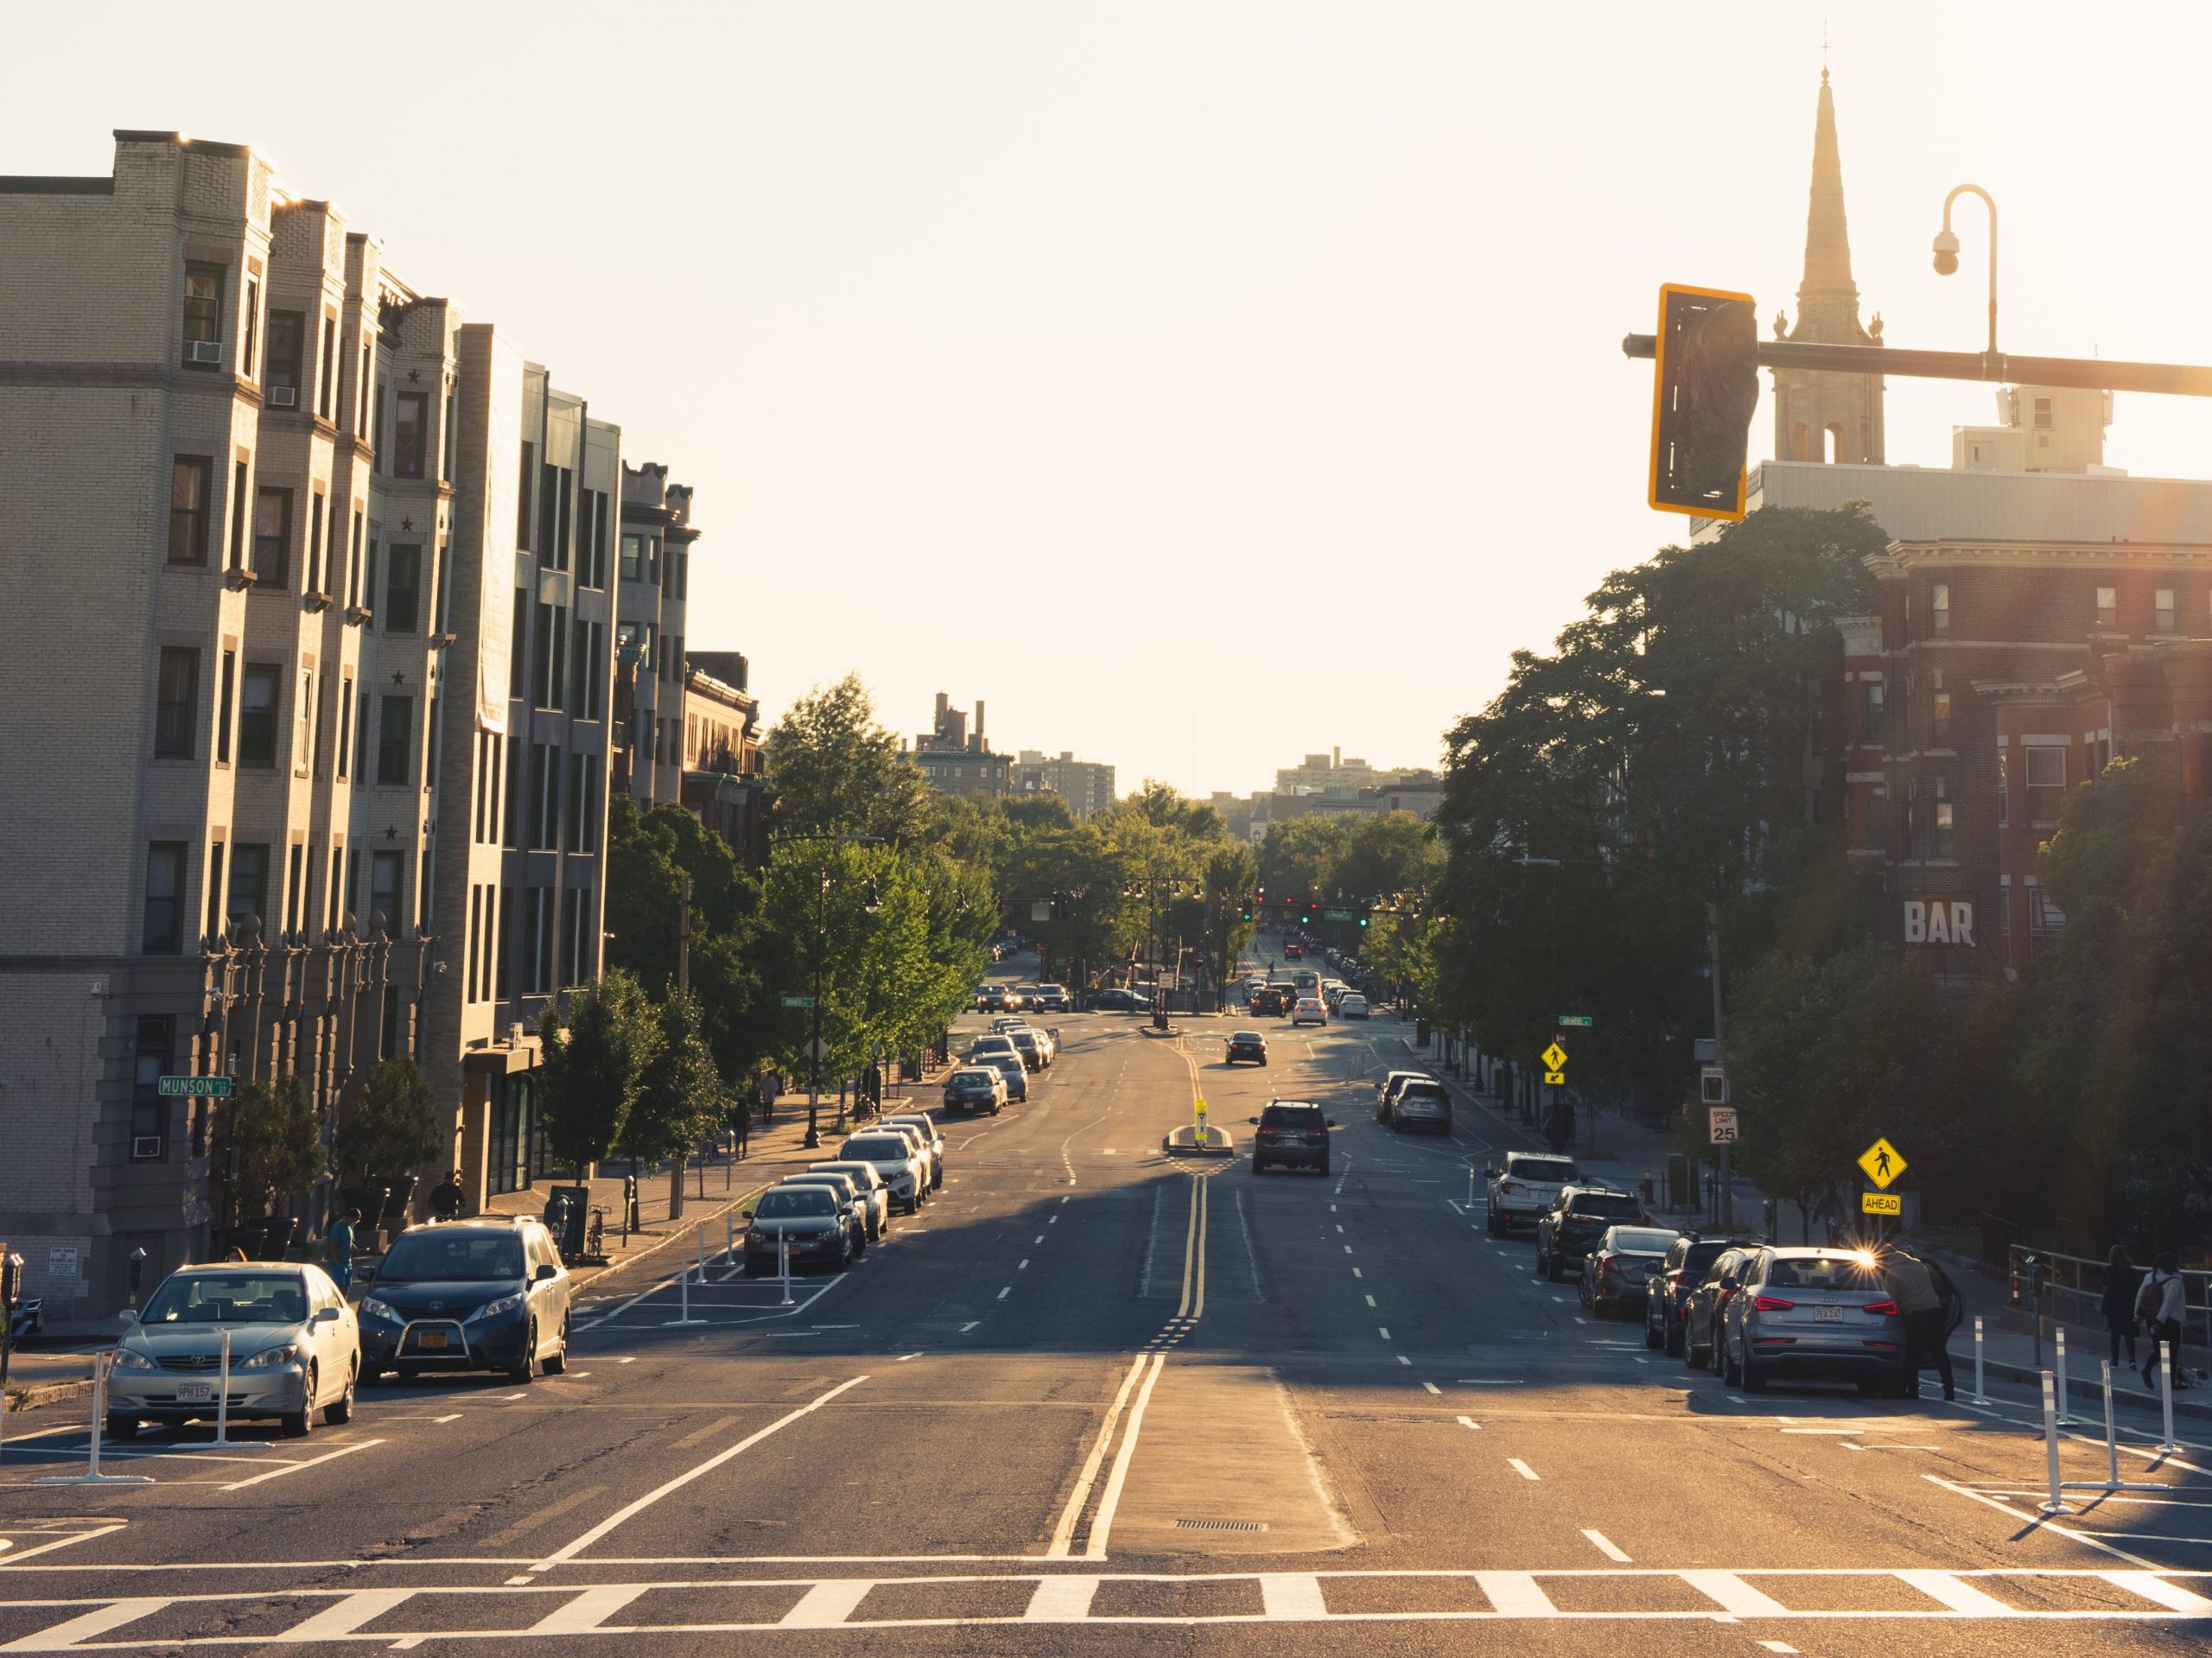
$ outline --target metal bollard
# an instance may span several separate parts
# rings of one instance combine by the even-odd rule
[[[2056,1419],[2056,1407],[2053,1373],[2047,1369],[2041,1371],[2044,1426],[2047,1456],[2048,1499],[2038,1506],[2038,1511],[2045,1515],[2070,1512],[2062,1497]]]
[[[734,1217],[725,1214],[726,1237],[724,1255],[726,1264],[734,1267],[736,1263],[734,1240]]]
[[[106,1411],[107,1380],[113,1355],[105,1352],[96,1356],[93,1367],[92,1410],[86,1472],[81,1475],[39,1477],[32,1483],[42,1486],[73,1486],[116,1484],[140,1484],[155,1483],[149,1477],[133,1475],[118,1476],[104,1473],[101,1469],[102,1437]]]
[[[2173,1420],[2172,1380],[2173,1363],[2167,1343],[2162,1340],[2157,1344],[2157,1356],[2159,1377],[2162,1415],[2162,1439],[2157,1449],[2163,1454],[2176,1454],[2182,1449],[2176,1441]]]
[[[229,1446],[232,1443],[227,1433],[228,1404],[232,1337],[228,1329],[219,1331],[219,1355],[217,1429],[213,1444],[219,1446]]]
[[[790,1281],[788,1234],[779,1232],[779,1270],[781,1286],[781,1298],[779,1305],[787,1306],[793,1304]]]
[[[1989,1402],[1986,1395],[1985,1370],[1984,1317],[1977,1315],[1974,1320],[1974,1391],[1973,1402],[1979,1405],[1986,1405]]]
[[[695,1226],[695,1239],[698,1278],[703,1286],[705,1282],[703,1231],[703,1222]]]
[[[2055,1328],[2055,1356],[2057,1401],[2056,1422],[2059,1426],[2070,1426],[2074,1425],[2068,1407],[2069,1394],[2067,1375],[2066,1334],[2063,1324]]]
[[[666,1321],[664,1327],[671,1327],[702,1324],[708,1321],[702,1319],[694,1319],[690,1316],[688,1305],[688,1289],[692,1268],[687,1264],[679,1269],[677,1277],[680,1298],[680,1312],[678,1320]]]
[[[2116,1488],[2120,1483],[2117,1457],[2117,1441],[2112,1366],[2109,1360],[2101,1362],[2105,1424],[2106,1447],[2107,1454],[2107,1484]]]

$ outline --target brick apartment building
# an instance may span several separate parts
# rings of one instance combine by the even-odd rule
[[[616,657],[615,788],[630,793],[643,810],[679,798],[684,761],[682,737],[686,626],[690,552],[701,532],[691,520],[692,489],[669,483],[666,466],[650,463],[624,472],[621,501],[620,613]]]
[[[211,1254],[232,1204],[208,1153],[208,1108],[159,1092],[162,1076],[301,1077],[327,1122],[379,1056],[413,1055],[454,1113],[454,1156],[477,1194],[526,1178],[535,1130],[528,1081],[545,998],[597,972],[609,683],[607,555],[620,472],[619,429],[591,418],[494,328],[407,284],[329,203],[287,195],[249,148],[122,130],[109,177],[0,177],[0,485],[8,742],[0,745],[0,969],[12,1010],[0,1027],[0,1224],[57,1319],[110,1309],[121,1299],[126,1255],[143,1247],[151,1273]]]
[[[969,732],[967,713],[950,708],[947,693],[936,694],[933,727],[918,737],[911,758],[933,787],[943,793],[982,798],[1000,798],[1012,791],[1012,757],[991,751],[985,733],[985,703],[980,700],[975,704],[973,733]]]
[[[2064,919],[2042,894],[2035,867],[2067,790],[2092,780],[2113,758],[2162,750],[2176,756],[2191,800],[2212,795],[2212,482],[2132,478],[2101,464],[2112,399],[2105,392],[2016,385],[1998,391],[1999,423],[1955,429],[1950,468],[1885,466],[1879,377],[1774,372],[1776,460],[1751,469],[1746,505],[1832,509],[1865,500],[1891,543],[1869,561],[1880,595],[1875,613],[1847,621],[1830,752],[1808,777],[1808,814],[1843,828],[1854,865],[1881,878],[1890,937],[1960,985],[2016,969]],[[1861,328],[1851,271],[1832,96],[1824,74],[1820,93],[1804,271],[1793,340],[1878,345],[1879,322]],[[1720,532],[1707,522],[1693,540]]]
[[[1077,760],[1071,751],[1064,751],[1056,758],[1036,750],[1020,750],[1010,772],[1009,791],[1016,795],[1053,793],[1065,801],[1078,821],[1087,821],[1116,801],[1116,768],[1110,765]]]
[[[759,729],[759,701],[749,692],[749,663],[737,651],[691,652],[686,662],[683,691],[683,801],[752,867],[764,867],[766,860],[766,788]]]

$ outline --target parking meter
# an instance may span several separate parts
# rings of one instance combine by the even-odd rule
[[[0,1248],[0,1312],[12,1313],[20,1303],[25,1265],[24,1256]]]
[[[636,1231],[641,1228],[638,1181],[634,1173],[625,1175],[623,1194],[626,1219],[626,1231]]]

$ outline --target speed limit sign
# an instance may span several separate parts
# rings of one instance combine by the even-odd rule
[[[1715,1145],[1734,1144],[1738,1137],[1737,1110],[1732,1107],[1709,1107],[1708,1110],[1709,1122],[1709,1142]]]

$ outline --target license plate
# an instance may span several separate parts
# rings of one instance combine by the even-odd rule
[[[176,1398],[180,1403],[209,1402],[215,1398],[214,1383],[208,1382],[181,1382],[176,1388]]]
[[[442,1331],[424,1331],[418,1334],[417,1342],[418,1346],[424,1349],[445,1349],[448,1343],[448,1333]]]
[[[1844,1309],[1835,1306],[1821,1306],[1815,1309],[1816,1322],[1841,1323],[1844,1318]]]

